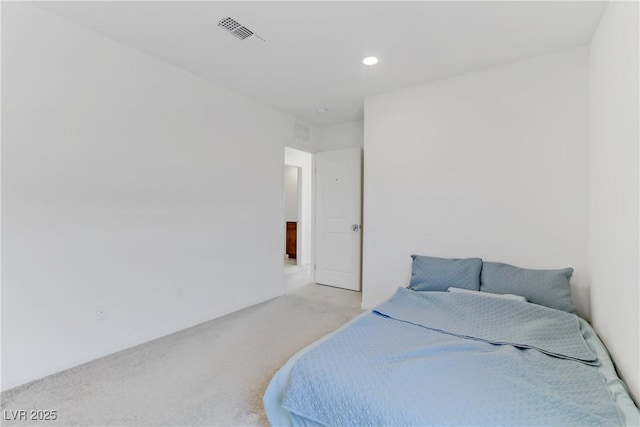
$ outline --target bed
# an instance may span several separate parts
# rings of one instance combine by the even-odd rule
[[[382,425],[581,425],[639,425],[640,416],[622,381],[618,377],[607,351],[589,324],[574,314],[571,303],[557,295],[566,293],[572,270],[528,270],[500,263],[413,256],[411,285],[407,288],[400,288],[389,300],[296,354],[273,377],[264,396],[265,411],[271,425],[316,426]],[[533,277],[537,289],[529,289]]]

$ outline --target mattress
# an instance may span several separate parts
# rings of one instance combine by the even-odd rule
[[[578,316],[523,302],[440,292],[416,292],[401,288],[388,302],[356,319],[293,356],[273,377],[264,396],[265,411],[271,425],[315,426],[324,425],[639,425],[640,416],[623,383],[617,376],[607,351],[589,324]]]

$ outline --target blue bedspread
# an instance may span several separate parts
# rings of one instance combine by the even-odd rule
[[[390,300],[380,306],[375,310],[378,314],[441,332],[466,338],[480,340],[495,344],[507,344],[522,348],[533,348],[550,355],[580,361],[591,364],[597,364],[597,357],[587,345],[580,331],[578,319],[575,315],[538,305],[515,301],[509,301],[489,296],[445,293],[441,292],[415,292],[401,288]]]
[[[290,371],[281,406],[292,413],[323,425],[575,425],[625,425],[622,416],[598,372],[596,356],[584,341],[576,316],[532,304],[472,295],[443,293],[420,293],[401,288],[392,299],[301,356]]]

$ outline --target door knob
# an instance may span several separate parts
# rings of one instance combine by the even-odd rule
[[[360,225],[358,224],[353,224],[351,227],[354,232],[356,232],[360,229]]]

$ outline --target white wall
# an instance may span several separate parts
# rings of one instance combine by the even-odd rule
[[[636,401],[640,398],[639,384],[640,338],[639,207],[639,128],[640,124],[639,91],[639,8],[637,2],[609,2],[591,45],[591,117],[590,180],[591,196],[589,214],[589,268],[591,279],[592,323],[615,360],[618,371],[626,381]]]
[[[588,47],[580,47],[365,99],[363,307],[371,307],[392,294],[398,286],[407,286],[410,275],[410,257],[412,253],[446,257],[480,257],[489,261],[500,261],[530,268],[551,268],[574,267],[574,299],[582,315],[588,311],[587,277],[588,137],[589,110]]]
[[[314,230],[313,219],[313,202],[312,198],[313,186],[313,157],[311,153],[306,152],[289,147],[285,147],[285,164],[300,168],[299,182],[301,203],[300,208],[298,230],[299,235],[298,248],[298,264],[307,264],[312,262],[314,255],[312,251],[312,238]]]
[[[364,125],[363,121],[353,121],[317,129],[318,134],[317,139],[318,150],[321,151],[335,150],[344,148],[355,147],[363,147],[364,141]]]
[[[299,168],[292,166],[285,166],[284,188],[285,194],[285,221],[297,222],[299,214],[299,206],[300,200],[298,182],[298,174]]]
[[[223,88],[60,19],[27,3],[2,3],[3,126],[2,187],[2,389],[7,388],[274,297],[282,293],[283,155],[283,144],[301,145],[293,139],[293,119]],[[106,319],[98,320],[97,310],[106,309]]]

